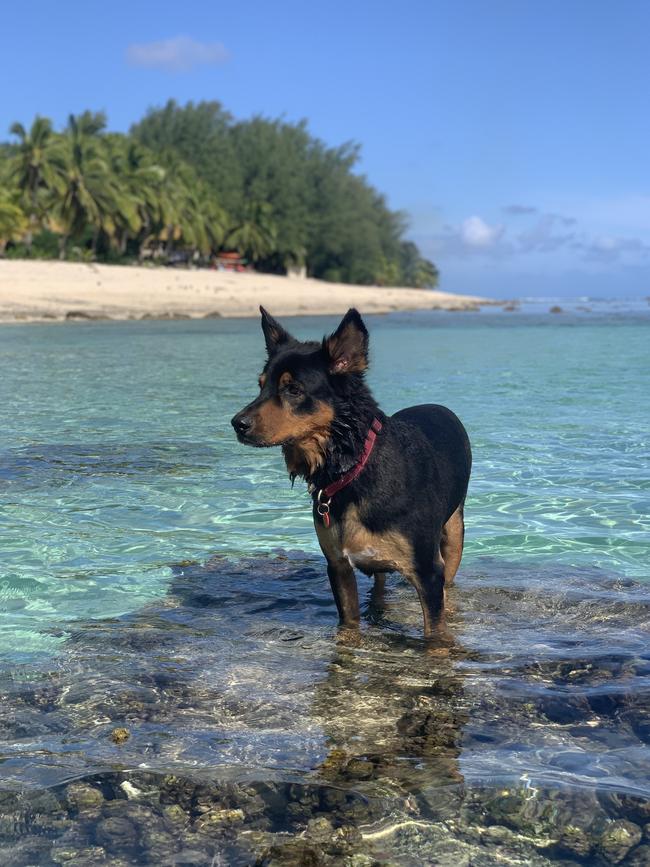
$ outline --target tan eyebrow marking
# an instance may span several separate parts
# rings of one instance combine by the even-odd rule
[[[258,379],[258,383],[261,390],[263,388],[265,384],[267,379],[267,375],[265,373],[261,373]]]
[[[294,380],[292,376],[288,371],[283,373],[280,377],[279,382],[279,386],[280,388],[288,384]]]

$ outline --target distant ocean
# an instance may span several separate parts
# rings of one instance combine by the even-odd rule
[[[548,312],[553,308],[559,308],[563,312],[584,316],[593,315],[621,315],[650,316],[650,294],[646,297],[616,298],[609,298],[582,296],[574,297],[524,297],[512,302],[520,312],[529,313],[543,313]]]

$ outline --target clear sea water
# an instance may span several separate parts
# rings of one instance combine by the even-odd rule
[[[340,633],[302,484],[291,489],[279,450],[249,450],[235,441],[228,419],[254,395],[264,353],[259,324],[248,320],[0,326],[0,851],[12,865],[68,863],[160,864],[164,851],[178,863],[310,863],[309,846],[332,864],[513,863],[648,863],[650,828],[650,318],[641,301],[638,308],[536,312],[370,316],[372,360],[369,382],[387,413],[417,402],[442,402],[462,417],[473,444],[475,463],[467,506],[467,548],[451,601],[452,645],[424,646],[416,595],[397,577],[391,578],[386,611],[369,610],[357,640]],[[318,337],[335,326],[335,318],[294,318],[287,324],[300,337]],[[100,793],[102,803],[85,812],[77,803],[84,786]],[[116,815],[134,832],[110,833]],[[184,812],[178,828],[168,817],[170,804]],[[206,830],[204,816],[233,809]],[[116,725],[129,730],[125,744],[112,740]]]

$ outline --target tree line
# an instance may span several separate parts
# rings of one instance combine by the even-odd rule
[[[383,196],[355,171],[360,149],[352,143],[332,148],[309,133],[305,122],[293,123],[259,117],[237,121],[215,101],[181,106],[171,100],[162,108],[151,110],[125,134],[107,131],[105,114],[88,111],[70,116],[64,129],[56,131],[49,119],[37,116],[28,129],[18,122],[10,127],[11,140],[0,146],[0,256],[132,262],[154,257],[165,262],[179,259],[208,265],[220,252],[236,252],[257,270],[284,274],[291,267],[305,268],[309,275],[326,280],[365,284],[431,287],[437,285],[438,271],[405,236],[405,215],[390,209]]]

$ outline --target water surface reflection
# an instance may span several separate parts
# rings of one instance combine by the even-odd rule
[[[450,599],[449,635],[433,645],[421,641],[419,606],[410,586],[391,578],[383,607],[366,586],[366,616],[361,634],[336,630],[334,607],[319,557],[282,552],[260,558],[175,565],[168,596],[122,618],[71,623],[62,650],[39,669],[14,666],[1,680],[0,854],[7,865],[166,864],[345,864],[648,863],[650,824],[650,655],[648,648],[650,593],[641,583],[611,578],[596,569],[522,568],[501,559],[480,559],[466,569]]]

